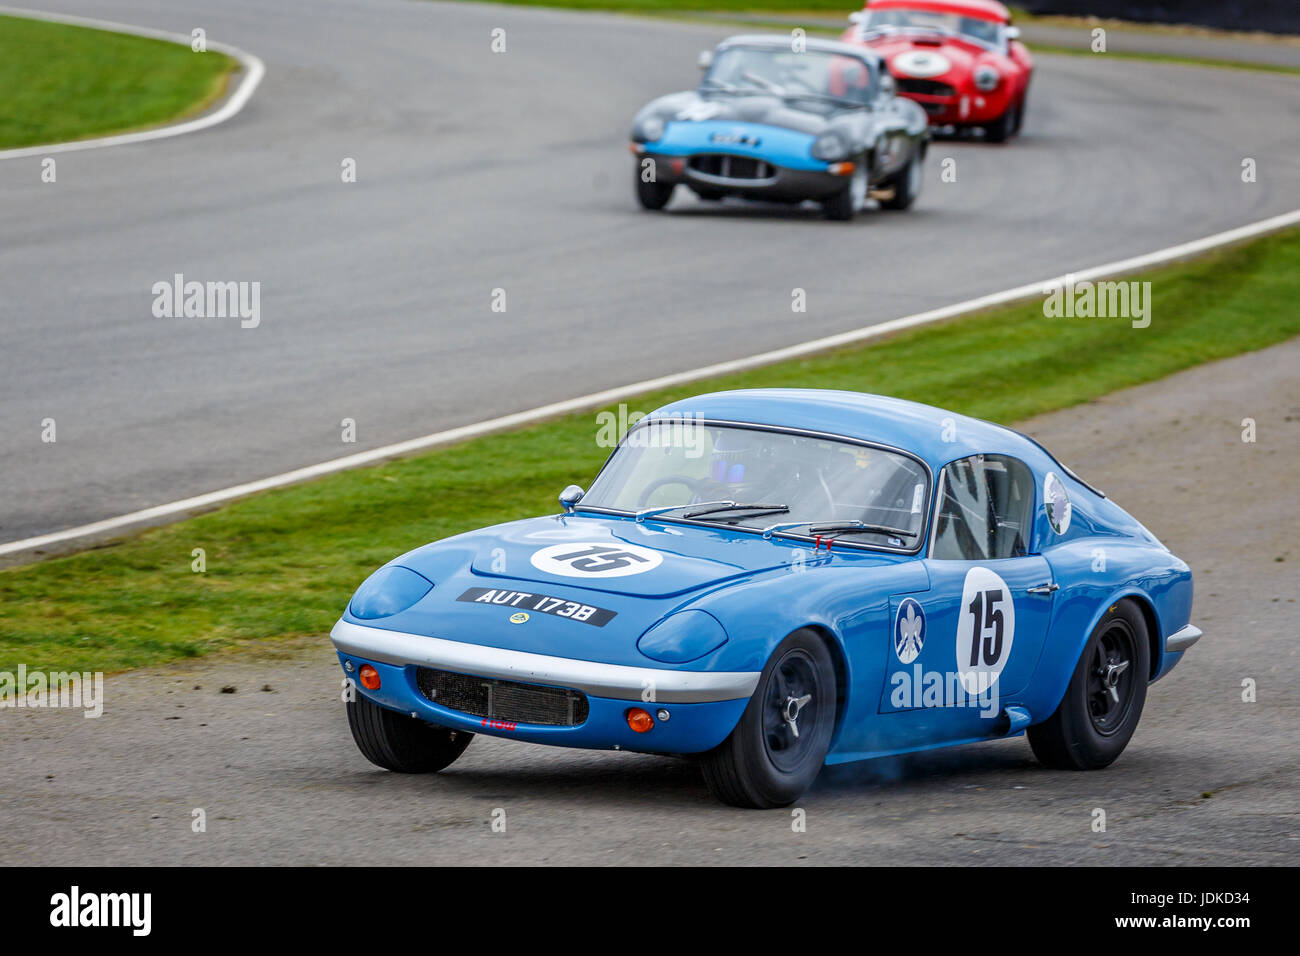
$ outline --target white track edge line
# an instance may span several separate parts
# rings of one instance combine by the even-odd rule
[[[0,556],[27,551],[211,506],[256,493],[423,450],[449,444],[575,412],[593,409],[636,395],[817,353],[1044,293],[1047,287],[1126,273],[1193,255],[1300,223],[1300,208],[1237,228],[1164,249],[964,301],[955,304],[740,359],[728,361],[621,386],[376,448],[227,488],[36,537],[0,544]]]
[[[243,71],[238,88],[227,97],[219,108],[194,119],[175,124],[142,131],[39,146],[0,150],[0,160],[37,156],[146,142],[202,130],[224,122],[239,113],[247,104],[265,74],[265,66],[258,57],[237,48],[215,41],[207,41],[207,49],[231,56],[241,64]],[[95,19],[5,6],[0,6],[0,14],[85,27],[124,34],[164,40],[190,47],[191,36]]]

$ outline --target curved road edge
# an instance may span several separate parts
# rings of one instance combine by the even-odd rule
[[[938,308],[739,359],[713,364],[609,389],[430,434],[218,490],[59,531],[0,544],[0,567],[23,563],[25,559],[43,557],[45,548],[172,521],[238,498],[334,473],[570,414],[596,409],[637,395],[858,344],[905,329],[929,324],[1043,294],[1052,286],[1122,275],[1192,257],[1221,247],[1300,224],[1300,208],[1213,235],[1141,255],[1045,279]]]
[[[45,145],[0,150],[0,161],[11,159],[146,142],[203,130],[231,119],[246,106],[265,74],[265,66],[258,57],[238,48],[214,41],[207,41],[207,49],[230,56],[240,64],[241,72],[236,89],[226,95],[218,107],[190,120],[141,131]],[[187,46],[191,45],[191,36],[90,18],[10,7],[0,5],[0,14],[71,25],[167,41]]]

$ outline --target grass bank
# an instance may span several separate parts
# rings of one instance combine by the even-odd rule
[[[90,28],[0,15],[0,127],[0,148],[15,148],[89,138],[160,125],[200,111],[222,94],[229,73],[237,67],[236,60],[217,52],[194,53],[188,46]]]

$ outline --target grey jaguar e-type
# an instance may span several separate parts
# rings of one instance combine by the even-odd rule
[[[795,203],[807,200],[819,201],[828,219],[850,220],[873,194],[886,209],[908,209],[922,186],[922,163],[928,143],[928,121],[922,107],[896,95],[892,78],[873,51],[844,43],[791,36],[737,36],[700,55],[705,74],[698,90],[662,96],[644,107],[634,119],[631,148],[636,157],[635,191],[642,206],[656,211],[667,205],[677,185],[685,185],[706,201],[732,196],[756,200]]]

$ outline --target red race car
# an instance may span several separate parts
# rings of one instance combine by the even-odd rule
[[[995,0],[868,0],[864,10],[850,16],[852,23],[842,39],[870,47],[883,56],[896,82],[898,93],[917,102],[926,110],[932,127],[983,128],[986,140],[1002,143],[1021,129],[1033,63],[1005,6]]]

